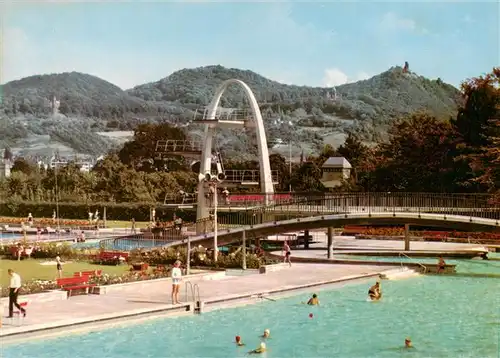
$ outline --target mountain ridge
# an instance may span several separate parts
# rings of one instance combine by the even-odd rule
[[[456,113],[460,100],[458,89],[437,79],[431,80],[413,73],[405,73],[401,67],[393,67],[369,79],[332,87],[314,87],[283,84],[269,79],[253,71],[213,65],[175,71],[162,79],[125,90],[96,76],[77,72],[67,72],[60,74],[36,75],[3,84],[3,100],[0,106],[0,117],[17,123],[26,122],[30,126],[40,122],[37,128],[27,130],[39,134],[48,134],[40,121],[51,119],[50,98],[55,94],[61,102],[60,111],[66,116],[80,118],[80,122],[86,122],[86,136],[93,132],[111,130],[130,130],[143,121],[156,122],[191,123],[195,110],[209,104],[217,87],[225,80],[235,78],[242,80],[252,89],[262,110],[270,141],[289,141],[296,137],[297,143],[307,146],[312,142],[315,151],[329,141],[328,136],[354,130],[370,141],[381,140],[394,119],[418,111],[426,111],[440,118],[448,118]],[[221,106],[235,108],[249,106],[242,88],[232,86],[222,95]],[[12,141],[19,133],[6,136]],[[231,140],[238,141],[237,135],[230,134]],[[64,124],[64,118],[60,118],[58,126]],[[85,145],[80,143],[79,150]]]

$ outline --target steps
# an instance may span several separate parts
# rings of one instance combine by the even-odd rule
[[[421,274],[414,270],[407,267],[403,267],[395,269],[386,271],[382,273],[382,277],[385,279],[392,280],[405,279],[407,278],[419,276]]]

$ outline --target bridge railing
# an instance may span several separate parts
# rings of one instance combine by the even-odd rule
[[[479,217],[500,220],[500,206],[493,204],[489,195],[477,194],[448,194],[426,193],[365,193],[358,193],[270,194],[247,194],[250,200],[242,202],[239,207],[230,203],[226,208],[222,204],[218,211],[218,229],[222,230],[245,225],[255,225],[261,223],[326,214],[366,212],[370,213],[393,212],[407,212],[430,213],[449,215],[458,215],[470,217]],[[212,232],[214,228],[213,216],[198,220],[196,227],[197,233],[205,233]]]
[[[250,193],[231,193],[227,196],[219,194],[218,201],[219,206],[253,209],[265,206],[272,207],[276,210],[290,210],[293,205],[297,209],[321,211],[341,210],[343,208],[357,208],[362,211],[371,208],[389,208],[393,209],[402,208],[461,208],[494,209],[499,207],[491,202],[492,196],[484,194],[458,194],[418,193],[398,192],[394,193],[374,192],[357,192],[355,193],[274,193],[270,194]],[[214,201],[212,196],[207,196],[207,206],[214,206]]]

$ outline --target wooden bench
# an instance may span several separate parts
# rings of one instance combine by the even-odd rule
[[[117,262],[117,264],[120,263],[119,257],[123,257],[125,259],[125,263],[129,258],[129,253],[127,252],[117,252],[109,251],[111,252],[103,251],[96,255],[95,260],[100,262],[101,261],[111,260],[115,259]]]
[[[61,287],[61,289],[69,292],[69,298],[73,290],[78,290],[85,289],[85,293],[88,294],[90,289],[96,286],[96,284],[89,284],[89,276],[80,276],[82,277],[62,278],[57,279],[57,285]]]
[[[74,272],[74,276],[72,277],[81,277],[86,276],[90,278],[95,277],[97,277],[98,278],[102,276],[102,270],[95,270],[93,271],[88,271]]]

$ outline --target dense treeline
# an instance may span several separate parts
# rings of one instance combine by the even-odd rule
[[[279,172],[280,181],[277,191],[287,191],[290,185],[294,191],[325,191],[321,181],[321,165],[329,156],[343,156],[353,164],[353,175],[340,190],[376,191],[455,192],[484,192],[500,194],[500,68],[495,68],[491,74],[463,82],[462,89],[464,104],[453,119],[444,121],[425,113],[416,113],[396,121],[390,128],[388,140],[373,147],[366,146],[356,134],[350,133],[345,143],[337,149],[327,146],[318,156],[306,158],[294,166],[290,177],[288,163],[280,155],[271,155],[271,167]],[[10,179],[0,182],[1,197],[8,201],[55,201],[57,194],[60,201],[77,202],[163,202],[165,196],[176,194],[181,190],[193,193],[196,187],[197,175],[191,169],[190,162],[179,156],[158,156],[155,150],[157,140],[171,139],[184,140],[188,135],[181,129],[165,124],[141,124],[135,129],[133,141],[126,144],[118,151],[111,153],[98,163],[90,173],[83,173],[73,163],[59,170],[42,170],[21,159],[16,160]],[[240,161],[235,157],[224,163],[226,169],[258,169],[257,162]]]

